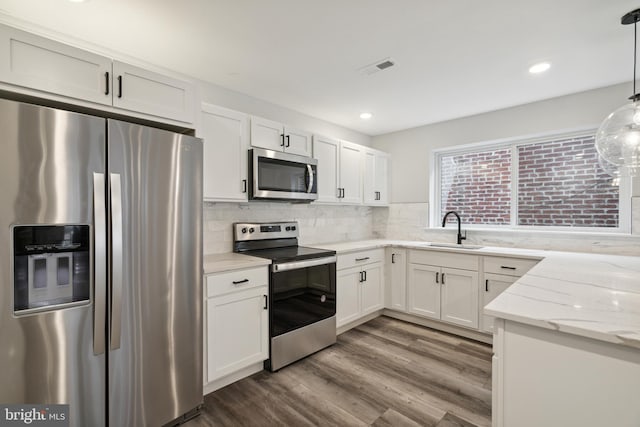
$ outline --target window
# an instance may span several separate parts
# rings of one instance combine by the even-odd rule
[[[435,207],[433,222],[436,226],[447,211],[454,210],[460,214],[465,224],[494,227],[574,229],[609,231],[628,231],[629,223],[622,214],[629,210],[629,180],[615,177],[606,172],[601,164],[594,144],[594,131],[577,135],[568,135],[528,141],[512,141],[495,144],[476,144],[449,150],[439,150],[434,153],[435,189],[431,200]]]

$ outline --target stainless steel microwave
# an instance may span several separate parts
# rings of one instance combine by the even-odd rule
[[[317,160],[312,158],[280,152],[255,148],[249,151],[249,166],[250,199],[257,200],[278,200],[294,202],[310,202],[317,199]]]

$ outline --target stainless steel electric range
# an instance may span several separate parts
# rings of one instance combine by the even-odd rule
[[[234,252],[270,259],[269,294],[270,307],[269,314],[270,347],[269,358],[265,363],[265,369],[276,371],[289,364],[336,342],[336,251],[298,246],[298,222],[275,222],[273,223],[237,223],[233,224],[234,236]]]

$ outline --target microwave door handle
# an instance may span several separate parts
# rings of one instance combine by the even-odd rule
[[[106,233],[105,184],[105,178],[103,173],[93,173],[94,223],[94,258],[93,262],[94,266],[94,320],[93,324],[94,328],[93,334],[94,338],[93,346],[95,355],[99,355],[105,352],[105,334],[107,274],[106,267]]]
[[[313,169],[311,165],[308,164],[306,165],[309,177],[309,180],[307,189],[307,193],[311,193],[313,188],[314,180],[314,174]]]
[[[123,242],[122,213],[121,180],[120,174],[110,173],[111,205],[112,252],[111,261],[111,266],[112,270],[111,279],[112,296],[111,313],[111,340],[110,345],[111,351],[120,348],[121,337],[123,270]]]

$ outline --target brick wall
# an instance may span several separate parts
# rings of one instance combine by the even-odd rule
[[[455,210],[461,215],[464,223],[469,224],[509,225],[510,221],[511,193],[510,195],[511,169],[510,148],[495,150],[441,157],[441,204],[442,208],[441,217],[448,211]],[[449,221],[454,221],[455,217],[450,217]]]
[[[584,137],[527,145],[518,148],[519,169],[518,174],[518,225],[555,226],[610,227],[618,227],[619,187],[613,184],[613,180],[599,165],[593,137]]]
[[[600,167],[592,136],[524,145],[517,148],[518,164],[518,226],[618,227],[619,189],[611,177]],[[458,211],[466,224],[510,225],[511,191],[511,148],[444,156],[440,157],[441,185],[441,217],[449,210]]]

